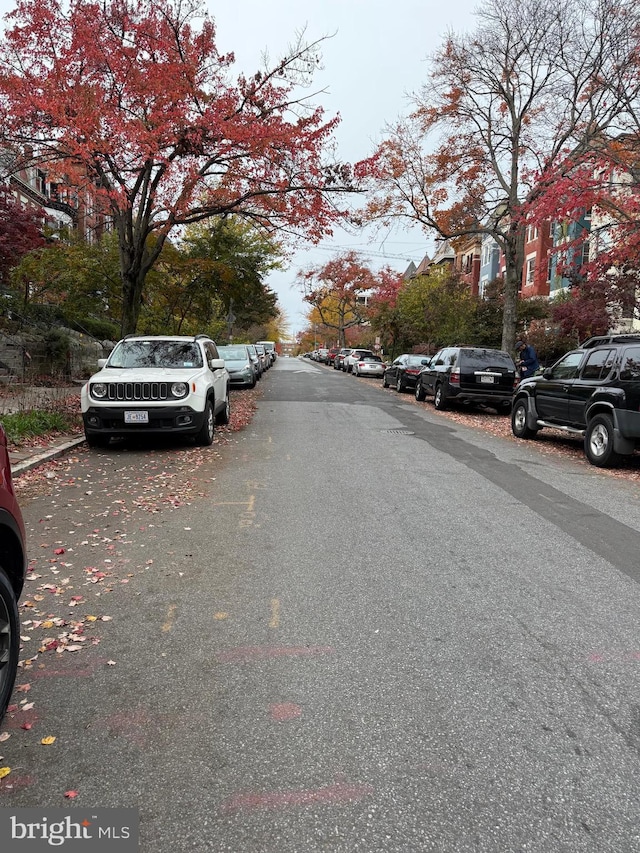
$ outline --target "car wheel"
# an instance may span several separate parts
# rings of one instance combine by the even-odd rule
[[[383,374],[382,384],[383,388],[388,388],[389,386],[389,384],[386,377],[386,374]]]
[[[19,655],[19,617],[16,596],[9,579],[3,568],[0,566],[0,720],[3,717],[10,699],[16,677]]]
[[[404,391],[404,387],[401,376],[398,376],[396,382],[396,390],[398,393],[402,393]]]
[[[421,383],[417,382],[415,390],[415,399],[419,402],[424,401],[426,397],[426,393]]]
[[[598,414],[589,421],[584,438],[584,448],[585,454],[590,463],[599,467],[614,467],[620,460],[620,456],[615,452],[613,447],[614,431],[612,418],[606,414]]]
[[[513,406],[511,418],[512,431],[515,436],[522,439],[531,439],[536,437],[538,430],[534,430],[528,427],[527,422],[527,405],[525,399],[521,398]]]
[[[442,385],[438,384],[435,389],[434,398],[434,408],[440,411],[446,409],[446,402],[444,396]]]
[[[213,443],[214,433],[214,417],[212,405],[210,400],[207,400],[205,411],[205,415],[203,424],[199,432],[196,436],[196,444],[203,446],[209,446]]]
[[[110,437],[108,436],[92,434],[86,434],[85,432],[85,437],[87,444],[90,448],[104,448],[108,446],[110,442]]]
[[[230,408],[229,391],[227,388],[227,397],[224,408],[218,415],[216,419],[216,423],[220,425],[228,425],[230,421]]]

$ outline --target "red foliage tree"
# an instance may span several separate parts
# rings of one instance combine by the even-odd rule
[[[319,240],[340,214],[328,196],[350,188],[350,168],[326,162],[322,157],[338,120],[324,121],[322,109],[312,107],[299,90],[318,64],[318,44],[296,44],[284,59],[249,77],[230,78],[233,54],[223,55],[216,48],[216,29],[198,0],[102,0],[75,0],[68,9],[61,0],[18,0],[0,46],[0,134],[4,141],[25,152],[27,142],[37,158],[46,160],[61,173],[74,174],[94,184],[119,236],[123,298],[122,333],[135,332],[147,273],[158,258],[167,236],[179,226],[234,212],[272,230],[278,227]]]
[[[8,283],[10,273],[24,255],[43,245],[45,241],[42,232],[42,224],[45,215],[43,209],[25,208],[19,203],[15,199],[8,190],[0,190],[0,284],[4,285]]]

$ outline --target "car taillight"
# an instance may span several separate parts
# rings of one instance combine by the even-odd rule
[[[454,368],[451,372],[449,379],[451,384],[460,384],[460,368]]]
[[[420,372],[420,368],[406,368],[405,370],[405,374],[416,375]]]

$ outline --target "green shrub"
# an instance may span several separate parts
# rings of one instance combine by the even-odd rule
[[[10,443],[18,443],[22,440],[40,436],[54,432],[64,433],[70,431],[72,427],[71,419],[60,412],[37,410],[18,412],[2,416],[1,420]]]

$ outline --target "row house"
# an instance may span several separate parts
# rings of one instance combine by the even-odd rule
[[[54,179],[40,164],[17,165],[11,155],[6,155],[0,159],[4,182],[17,201],[25,208],[31,208],[44,211],[45,219],[42,226],[48,226],[56,231],[65,230],[78,232],[86,242],[96,243],[110,226],[109,218],[99,207],[96,186],[87,178],[73,180],[68,176]]]

